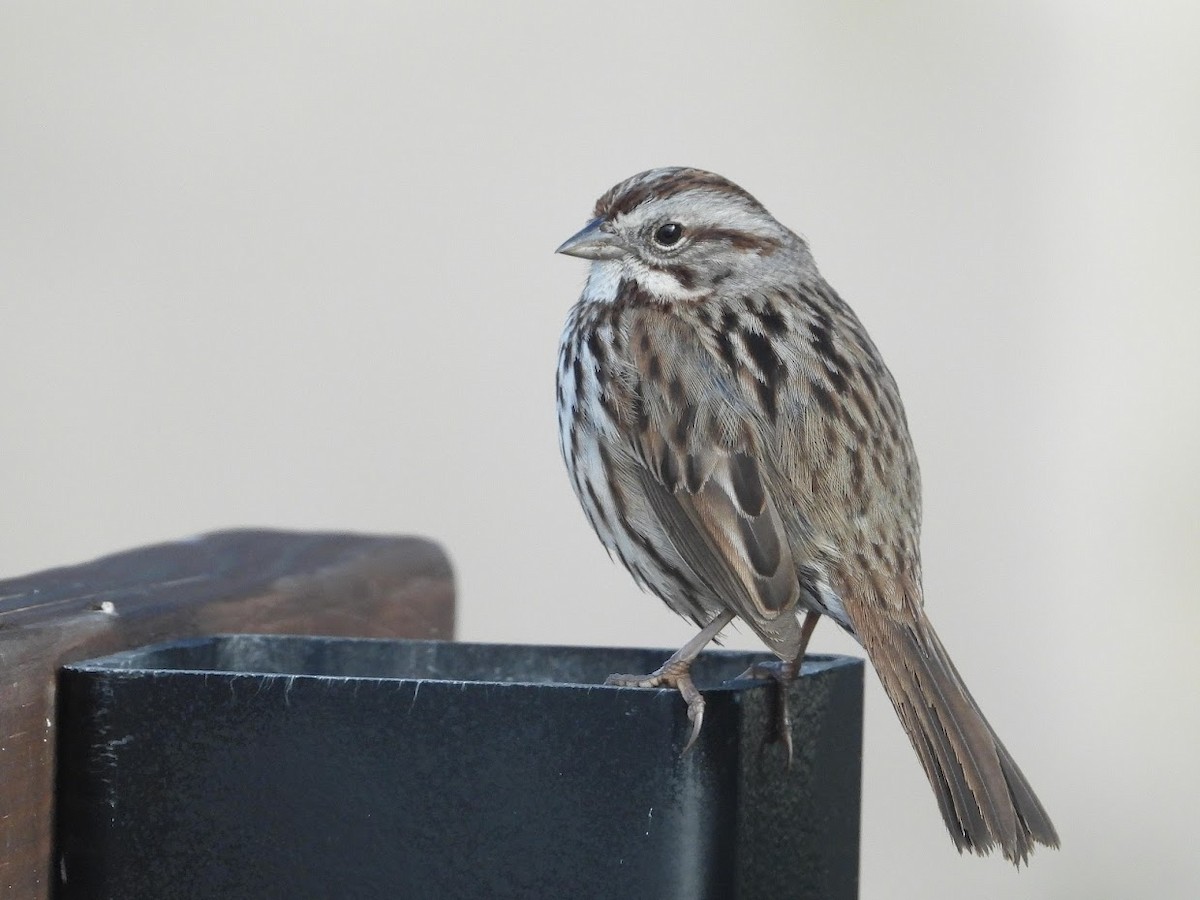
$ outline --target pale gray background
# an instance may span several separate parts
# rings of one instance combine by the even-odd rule
[[[571,496],[556,449],[552,375],[560,325],[584,278],[584,263],[551,255],[610,184],[647,166],[684,163],[714,169],[741,183],[811,242],[825,273],[868,324],[903,388],[926,480],[925,567],[929,608],[966,678],[1056,819],[1065,849],[1038,855],[1027,871],[954,853],[920,769],[872,674],[868,683],[862,897],[1194,897],[1197,885],[1198,494],[1200,103],[1196,4],[981,3],[629,4],[612,1],[585,5],[233,3],[146,5],[6,3],[0,8],[0,577],[174,537],[241,524],[428,534],[445,542],[457,566],[463,639],[675,646],[692,632],[606,559]],[[827,624],[816,631],[815,650],[852,650]]]

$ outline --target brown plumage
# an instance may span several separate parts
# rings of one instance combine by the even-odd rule
[[[896,384],[858,318],[822,278],[804,241],[776,221],[752,196],[720,176],[694,169],[654,169],[617,184],[596,203],[595,220],[558,250],[594,261],[582,297],[569,316],[560,349],[557,394],[562,448],[573,488],[598,536],[639,582],[704,629],[655,674],[613,677],[623,684],[676,686],[685,697],[697,734],[704,705],[687,672],[692,658],[735,616],[748,624],[782,661],[785,672],[794,671],[817,615],[829,616],[862,643],[899,715],[934,790],[944,819],[958,848],[986,854],[996,847],[1012,862],[1024,861],[1036,843],[1058,846],[1056,831],[1033,791],[976,705],[924,613],[919,548],[921,498],[918,466]]]

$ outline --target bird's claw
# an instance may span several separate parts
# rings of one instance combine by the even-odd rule
[[[689,752],[695,744],[700,734],[703,722],[705,709],[705,702],[702,696],[697,691],[695,697],[687,701],[687,714],[692,726],[689,737],[681,753],[683,755]]]
[[[705,709],[705,700],[691,678],[689,666],[676,663],[668,663],[655,672],[645,676],[614,674],[607,677],[604,683],[611,686],[654,688],[668,687],[677,690],[687,704],[687,716],[692,725],[689,736],[681,754],[686,754],[695,744],[698,739],[703,723]]]
[[[791,682],[795,680],[800,667],[799,660],[773,660],[755,662],[738,679],[772,680],[776,686],[776,739],[782,740],[786,754],[787,766],[790,770],[794,757],[794,748],[788,691]]]

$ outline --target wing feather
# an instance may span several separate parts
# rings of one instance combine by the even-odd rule
[[[669,319],[647,316],[638,322],[629,342],[638,391],[639,424],[633,450],[640,463],[640,487],[678,553],[723,603],[732,608],[775,647],[783,632],[790,636],[801,589],[782,520],[766,483],[744,410],[738,408],[736,388],[711,390],[711,371],[705,372],[709,386],[701,397],[690,392],[685,372],[712,368],[705,349]]]

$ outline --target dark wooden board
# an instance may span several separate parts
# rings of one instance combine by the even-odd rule
[[[268,531],[230,531],[123,552],[87,563],[0,582],[0,896],[17,900],[41,900],[53,895],[52,828],[55,731],[55,676],[60,665],[173,638],[220,633],[273,633],[373,637],[452,638],[454,623],[454,590],[450,564],[439,546],[422,538]]]

